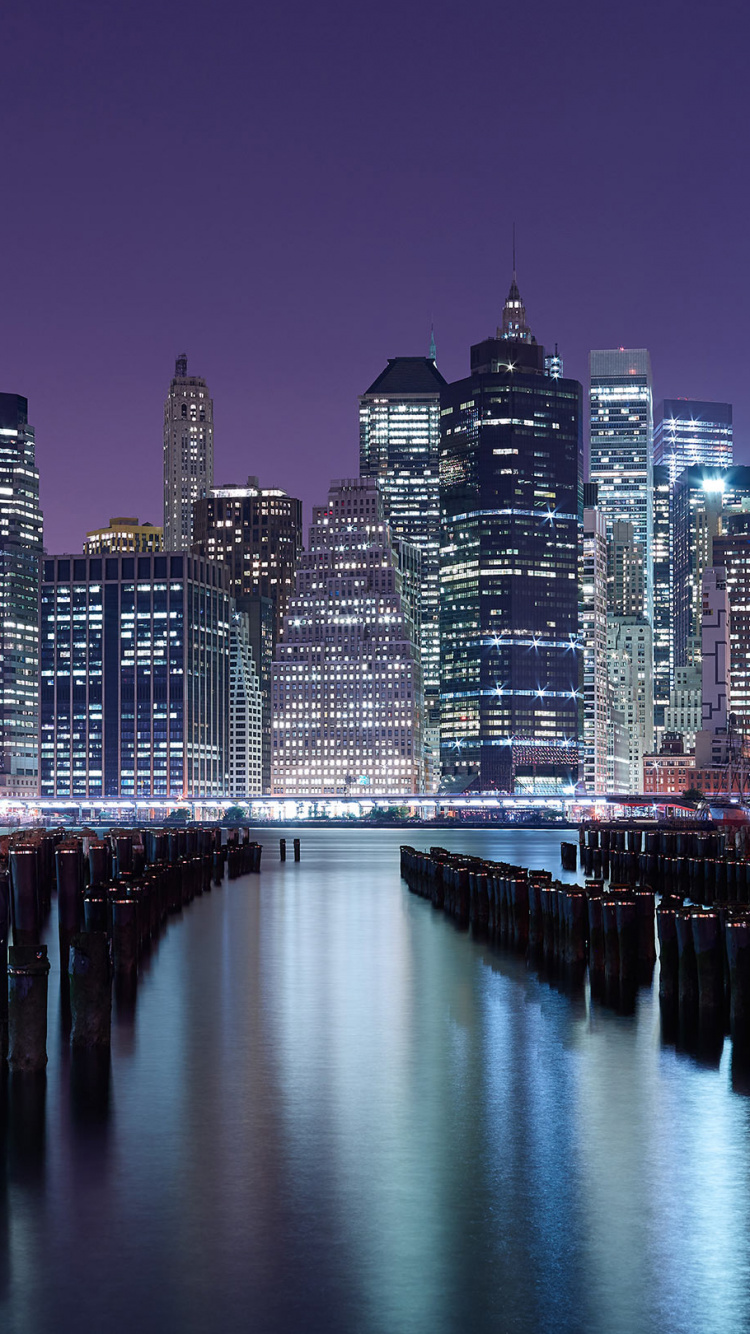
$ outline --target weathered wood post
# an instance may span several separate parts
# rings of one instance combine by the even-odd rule
[[[47,1034],[47,1005],[49,964],[46,945],[15,945],[9,948],[8,977],[8,1034],[9,1040],[8,1063],[12,1071],[39,1071],[45,1069],[47,1062],[46,1040]]]
[[[282,837],[279,841],[280,857],[280,861],[285,862],[286,858],[286,839]]]
[[[111,1033],[111,973],[108,940],[104,932],[83,932],[74,935],[70,943],[68,968],[72,1025],[72,1042],[75,1046],[96,1047],[109,1046]]]
[[[10,849],[9,857],[11,884],[11,915],[14,946],[35,945],[39,941],[40,927],[40,908],[38,882],[38,866],[36,848],[22,846]]]
[[[301,858],[301,847],[300,838],[294,838],[293,842],[294,856],[294,862],[300,862]]]

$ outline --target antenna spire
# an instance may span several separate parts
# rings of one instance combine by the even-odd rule
[[[434,329],[434,325],[431,321],[431,330],[429,354],[429,358],[435,363],[437,356]]]
[[[512,224],[512,258],[513,280],[516,281],[516,225],[514,220]]]

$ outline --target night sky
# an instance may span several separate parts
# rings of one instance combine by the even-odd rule
[[[27,395],[36,432],[48,550],[79,550],[86,530],[122,513],[162,522],[162,407],[177,353],[188,352],[190,372],[206,375],[215,403],[215,480],[282,485],[309,503],[324,498],[329,478],[358,471],[357,398],[392,356],[426,354],[434,319],[439,367],[448,379],[468,373],[468,347],[495,329],[510,280],[512,221],[516,219],[519,283],[533,331],[544,344],[559,342],[567,373],[585,380],[590,347],[649,346],[657,396],[693,396],[733,401],[738,459],[750,462],[750,386],[746,369],[748,293],[747,51],[750,22],[745,4],[649,3],[421,3],[252,5],[235,3],[8,0],[0,17],[2,148],[0,390]]]

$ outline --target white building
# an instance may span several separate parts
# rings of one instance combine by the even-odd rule
[[[675,669],[675,684],[670,693],[670,704],[665,708],[664,723],[664,732],[682,735],[685,754],[695,749],[696,735],[702,726],[702,671],[700,666],[690,665]]]
[[[177,359],[164,410],[164,548],[169,551],[191,550],[193,529],[193,503],[206,495],[213,482],[213,404],[204,378],[187,374],[187,356],[183,354]]]
[[[610,617],[607,633],[609,674],[612,708],[623,715],[628,738],[629,756],[629,791],[635,793],[642,791],[644,756],[652,753],[654,741],[653,706],[653,650],[651,624],[643,617]]]
[[[237,798],[262,794],[262,697],[260,684],[251,648],[248,618],[243,613],[233,612],[230,623],[229,747],[229,795]]]
[[[406,598],[402,598],[402,578],[383,515],[382,496],[373,478],[333,482],[326,505],[314,507],[308,552],[302,554],[296,573],[296,587],[287,604],[282,636],[272,668],[272,794],[277,795],[412,793],[422,790],[422,691],[418,648]]]
[[[585,508],[583,518],[583,563],[581,585],[581,634],[583,646],[584,699],[583,740],[584,783],[588,793],[603,793],[607,791],[607,745],[609,714],[609,688],[607,658],[607,555],[606,524],[603,514],[597,508]]]

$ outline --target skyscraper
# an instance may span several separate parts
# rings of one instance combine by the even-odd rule
[[[643,758],[653,751],[653,689],[652,666],[653,649],[651,624],[645,616],[610,616],[607,631],[607,650],[612,709],[624,717],[627,735],[628,757],[628,792],[637,793],[643,791]]]
[[[605,519],[598,509],[586,507],[583,513],[583,540],[581,594],[581,633],[583,653],[583,691],[584,707],[583,730],[583,774],[586,791],[590,794],[606,793],[607,789],[607,753],[609,714],[609,686],[607,660],[607,548]]]
[[[700,664],[702,611],[702,572],[716,564],[712,545],[730,516],[750,511],[750,467],[738,464],[728,468],[711,468],[701,465],[690,465],[678,477],[672,494],[674,667]]]
[[[654,723],[659,730],[665,726],[664,713],[670,702],[670,694],[674,680],[674,644],[673,619],[671,490],[668,467],[658,463],[653,470],[653,574],[654,596],[653,629],[654,657]]]
[[[39,503],[39,475],[36,467],[34,430],[28,423],[28,402],[23,396],[0,393],[0,795],[33,795],[38,791],[39,649],[38,610],[39,582],[39,560],[43,547],[43,521]]]
[[[441,392],[441,750],[443,774],[454,787],[550,792],[573,789],[577,780],[581,665],[578,635],[578,544],[582,470],[582,389],[579,382],[546,374],[543,348],[532,335],[514,275],[497,334],[471,348],[471,376],[448,386]]]
[[[400,572],[383,514],[381,493],[372,478],[332,482],[327,504],[314,507],[308,550],[300,556],[294,593],[289,600],[272,673],[273,744],[272,791],[276,795],[417,793],[422,787],[422,702],[418,654],[406,599],[402,597]]]
[[[421,555],[420,624],[421,659],[426,711],[425,723],[433,774],[439,777],[439,573],[440,517],[439,484],[440,394],[446,383],[432,356],[389,358],[388,365],[359,400],[360,434],[360,474],[378,479],[383,496],[385,516],[394,542],[403,539],[419,549]]]
[[[184,353],[176,359],[175,372],[164,407],[164,545],[168,551],[189,550],[192,544],[193,524],[193,503],[206,495],[213,482],[213,404],[204,378],[187,374],[187,357]]]
[[[667,467],[670,483],[673,487],[678,477],[687,466],[698,465],[729,467],[733,462],[733,425],[731,404],[687,399],[667,399],[660,403],[656,415],[654,431],[654,463]]]
[[[262,695],[250,643],[250,629],[247,615],[234,610],[230,617],[229,749],[228,795],[242,797],[262,794]]]
[[[193,551],[228,566],[231,590],[239,610],[248,616],[250,650],[259,679],[262,699],[262,734],[263,742],[262,791],[270,792],[271,770],[271,663],[280,634],[287,601],[294,587],[294,576],[302,541],[302,503],[279,488],[260,488],[257,477],[251,476],[245,486],[231,485],[215,487],[194,505]]]
[[[644,553],[646,575],[643,612],[651,621],[653,608],[652,540],[653,432],[653,407],[650,356],[646,349],[593,350],[590,355],[590,476],[598,485],[598,504],[606,519],[608,531],[615,520],[626,520],[633,524],[636,538]]]
[[[224,568],[183,554],[117,555],[91,557],[61,556],[44,558],[41,602],[41,794],[52,796],[223,796],[227,791],[229,735],[230,601]]]

